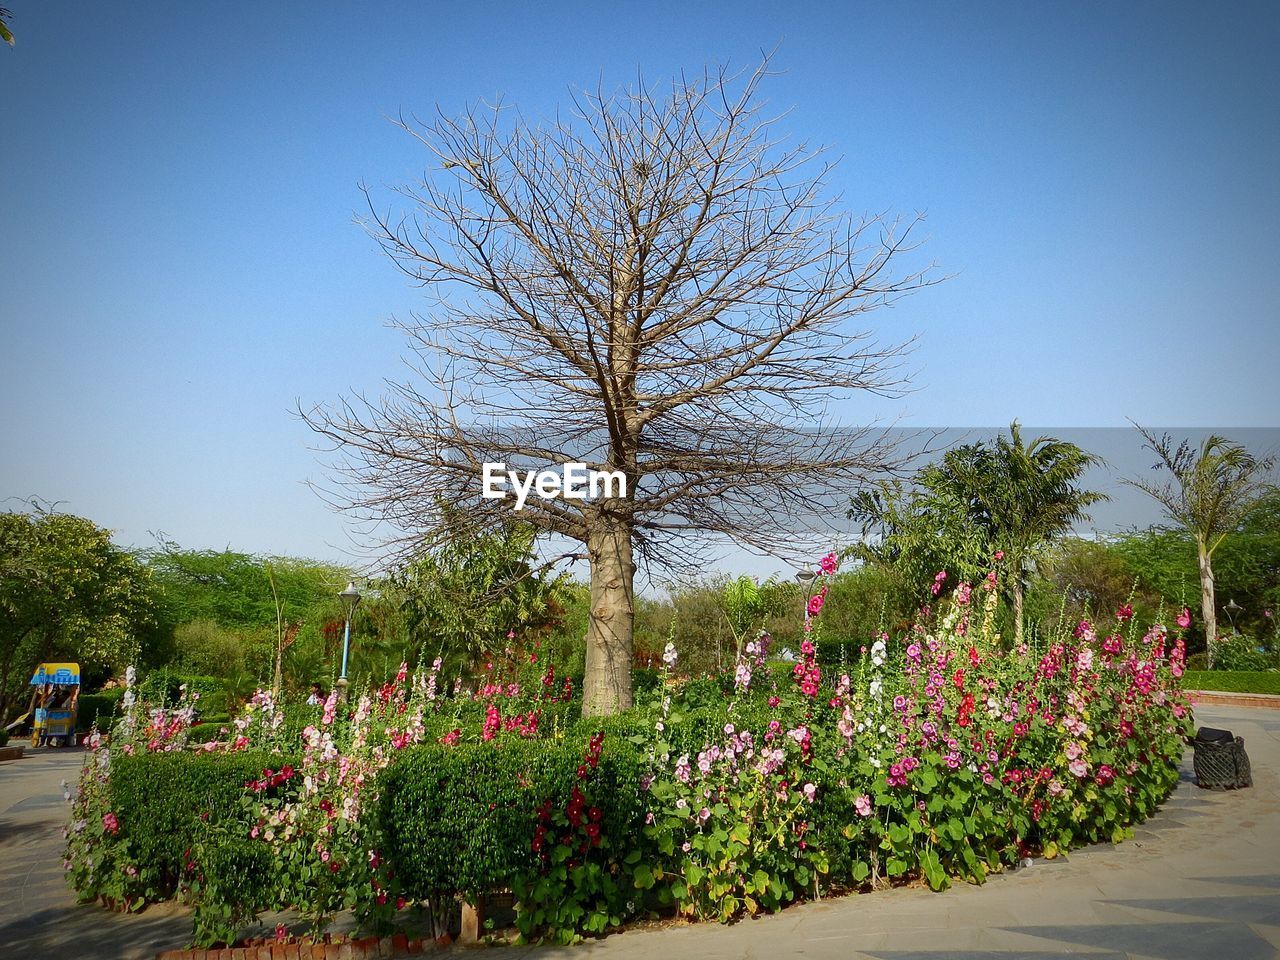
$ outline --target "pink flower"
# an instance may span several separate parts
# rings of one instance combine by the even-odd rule
[[[821,613],[825,600],[825,596],[828,588],[824,587],[819,593],[810,598],[808,605],[808,612],[811,617],[817,616]]]
[[[994,555],[995,561],[999,562],[1003,560],[1005,555],[1004,551],[998,550]]]
[[[1072,761],[1068,766],[1069,771],[1078,778],[1084,778],[1087,774],[1088,770],[1087,765],[1083,759],[1077,759]]]
[[[869,797],[865,794],[861,794],[855,799],[854,806],[855,810],[859,816],[868,817],[872,815],[872,806]]]
[[[108,812],[102,815],[102,822],[104,830],[113,835],[119,833],[119,820],[113,812]]]
[[[1191,623],[1191,615],[1188,608],[1184,607],[1179,615],[1177,616],[1176,621],[1180,628],[1185,629],[1189,627]]]
[[[820,570],[825,574],[829,575],[835,572],[838,565],[838,561],[835,552],[830,552],[819,561]]]

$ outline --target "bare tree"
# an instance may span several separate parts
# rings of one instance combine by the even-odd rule
[[[414,377],[375,402],[359,397],[303,413],[313,428],[334,442],[346,488],[339,499],[357,514],[387,523],[429,547],[458,532],[441,522],[448,510],[463,511],[477,531],[510,519],[511,502],[480,498],[483,464],[497,461],[522,470],[579,462],[625,476],[626,496],[583,500],[529,498],[522,516],[540,529],[584,546],[592,577],[583,713],[607,714],[630,706],[634,577],[637,561],[673,566],[694,562],[709,535],[725,535],[761,551],[795,548],[802,528],[857,476],[881,469],[893,453],[887,431],[841,429],[825,421],[826,403],[845,390],[896,392],[901,345],[880,345],[857,321],[868,311],[931,281],[922,270],[893,278],[889,265],[907,246],[912,223],[848,215],[825,191],[830,164],[806,144],[785,145],[757,94],[768,72],[767,60],[753,71],[732,76],[722,69],[676,80],[660,94],[641,83],[622,92],[575,95],[571,118],[537,125],[501,105],[472,108],[458,119],[400,120],[438,162],[422,181],[396,191],[413,209],[402,216],[379,212],[371,195],[368,227],[394,262],[432,295],[431,309],[399,325],[412,343]]]
[[[1141,479],[1124,479],[1126,483],[1146,493],[1158,502],[1170,519],[1188,530],[1196,544],[1201,585],[1201,609],[1204,622],[1208,665],[1212,669],[1216,634],[1215,582],[1212,566],[1213,555],[1228,534],[1235,531],[1264,494],[1273,489],[1266,479],[1276,462],[1274,456],[1256,457],[1241,445],[1214,434],[1207,436],[1197,450],[1184,440],[1177,444],[1167,433],[1159,436],[1135,424],[1147,447],[1158,456],[1154,469],[1169,473],[1169,479],[1159,482]]]

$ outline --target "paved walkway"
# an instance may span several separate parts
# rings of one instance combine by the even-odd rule
[[[895,960],[1048,960],[1068,953],[1114,960],[1222,958],[1246,960],[1280,957],[1280,712],[1214,705],[1198,711],[1199,723],[1230,728],[1245,738],[1253,766],[1254,789],[1229,793],[1201,791],[1192,784],[1188,761],[1182,782],[1158,815],[1136,830],[1135,840],[1116,846],[1095,847],[993,878],[981,887],[962,885],[940,895],[921,889],[900,889],[797,906],[775,915],[732,925],[681,925],[636,930],[574,948],[511,948],[484,952],[486,960],[558,958],[622,960],[802,957]],[[61,877],[61,827],[68,817],[58,781],[73,781],[79,756],[50,750],[0,766],[0,955],[28,960],[64,960],[68,957],[141,957],[184,944],[190,922],[176,908],[152,909],[124,918],[94,907],[76,907]]]

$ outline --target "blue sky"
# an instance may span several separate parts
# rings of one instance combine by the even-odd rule
[[[468,101],[500,94],[533,116],[554,111],[571,87],[666,77],[713,61],[747,65],[774,46],[780,75],[765,90],[794,137],[823,143],[844,160],[831,181],[854,211],[926,212],[924,256],[952,279],[873,317],[885,337],[922,336],[911,362],[914,392],[895,402],[853,398],[838,413],[852,423],[880,416],[918,425],[997,426],[1017,417],[1028,423],[1094,428],[1139,423],[1227,427],[1277,426],[1280,286],[1279,63],[1280,17],[1273,4],[1081,4],[473,3],[117,4],[8,0],[18,46],[0,51],[6,122],[0,137],[0,328],[4,373],[0,381],[0,497],[41,496],[116,530],[121,543],[144,544],[158,530],[187,545],[343,558],[349,530],[303,483],[326,476],[307,428],[289,414],[295,403],[327,402],[399,374],[400,338],[383,324],[423,304],[352,219],[363,203],[356,184],[391,185],[420,175],[427,158],[387,115],[459,111]]]

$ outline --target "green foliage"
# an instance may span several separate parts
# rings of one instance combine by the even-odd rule
[[[25,701],[27,683],[37,663],[53,660],[69,660],[120,667],[140,654],[139,635],[152,616],[149,575],[131,554],[111,544],[110,533],[86,519],[36,508],[30,513],[0,513],[0,717],[6,716],[8,704]]]
[[[78,698],[77,711],[77,731],[81,732],[88,731],[96,725],[98,729],[104,731],[109,730],[113,720],[118,716],[123,687],[94,694],[83,694]]]
[[[771,578],[762,583],[751,577],[741,576],[725,583],[721,590],[721,606],[735,643],[735,657],[740,656],[746,643],[757,636],[764,627],[769,615],[785,608],[788,591]]]
[[[1277,653],[1260,648],[1256,640],[1240,634],[1220,635],[1214,644],[1212,669],[1216,671],[1251,672],[1272,670],[1277,667]]]
[[[228,711],[226,682],[217,676],[204,676],[177,672],[168,668],[160,668],[149,672],[140,683],[138,693],[145,700],[156,705],[175,705],[181,698],[184,686],[194,700],[197,718],[203,718],[208,715],[221,715]]]
[[[637,850],[642,810],[639,785],[644,758],[627,741],[613,737],[593,769],[585,759],[589,751],[588,736],[577,734],[559,742],[511,740],[496,749],[486,744],[445,747],[425,746],[406,751],[380,776],[378,814],[385,854],[409,896],[435,901],[456,891],[468,900],[509,887],[518,893],[518,923],[524,936],[569,941],[582,931],[600,933],[627,918],[626,902],[634,897],[623,858]],[[581,810],[574,814],[575,795],[580,796]]]
[[[141,885],[149,890],[148,900],[162,899],[174,894],[191,858],[193,841],[225,825],[231,833],[247,838],[249,826],[240,802],[245,783],[259,776],[264,766],[280,764],[279,758],[257,753],[200,754],[179,751],[113,757],[110,784],[111,807],[120,819],[120,830],[129,858],[139,869]]]
[[[560,600],[564,577],[549,578],[534,569],[536,530],[524,523],[510,522],[496,532],[464,534],[466,520],[462,514],[451,514],[448,521],[455,533],[447,545],[421,555],[384,584],[384,599],[401,609],[411,648],[425,651],[428,661],[439,652],[450,666],[474,663],[484,655],[495,655],[510,645],[507,635],[514,634],[522,647],[550,633],[562,611]]]
[[[1186,671],[1182,678],[1183,689],[1192,690],[1248,693],[1280,695],[1280,672],[1234,672],[1216,669],[1212,671]]]
[[[1021,639],[1024,568],[1087,516],[1086,508],[1106,497],[1079,487],[1084,472],[1099,460],[1076,445],[1047,436],[1024,443],[1018,422],[1012,422],[1008,436],[999,435],[991,445],[981,442],[956,447],[918,472],[910,489],[895,483],[860,492],[852,499],[849,517],[862,521],[864,534],[877,533],[878,541],[858,548],[864,559],[893,566],[909,584],[929,583],[938,571],[974,583],[989,570],[996,552],[1003,552],[1017,615],[1014,632]]]

